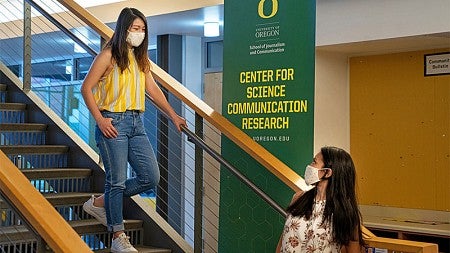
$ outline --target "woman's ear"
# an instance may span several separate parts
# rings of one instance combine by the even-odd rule
[[[333,173],[333,170],[329,168],[327,169],[326,170],[324,177],[327,178],[331,177]]]

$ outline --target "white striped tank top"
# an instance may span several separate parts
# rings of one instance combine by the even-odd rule
[[[105,110],[112,112],[123,112],[127,110],[134,110],[145,111],[145,73],[141,71],[135,59],[133,50],[131,49],[128,54],[130,62],[129,66],[121,73],[120,69],[115,62],[113,69],[104,77],[100,80],[97,86],[93,91],[94,97],[100,111]]]

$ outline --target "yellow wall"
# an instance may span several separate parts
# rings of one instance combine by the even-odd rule
[[[450,75],[424,77],[424,54],[450,51],[450,49],[401,53],[350,58],[350,139],[351,153],[356,165],[358,176],[359,199],[361,204],[449,211],[450,207],[450,88]]]

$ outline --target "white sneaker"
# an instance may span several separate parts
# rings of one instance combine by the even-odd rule
[[[111,253],[119,253],[134,252],[138,252],[131,244],[129,240],[129,237],[124,233],[122,233],[116,238],[112,240],[111,249]]]
[[[83,204],[83,210],[95,218],[105,226],[107,226],[106,212],[104,207],[98,207],[94,206],[94,200],[95,198],[93,194],[90,199]]]

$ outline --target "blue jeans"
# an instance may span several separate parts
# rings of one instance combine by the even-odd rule
[[[153,188],[158,184],[160,176],[159,170],[155,155],[144,128],[140,112],[134,111],[128,111],[121,113],[116,113],[105,111],[101,114],[106,118],[113,118],[112,123],[118,132],[117,138],[106,138],[96,125],[95,136],[105,170],[105,207],[108,227],[108,231],[114,232],[124,230],[123,217],[123,197],[129,197],[149,190]],[[135,173],[135,177],[127,179],[127,174],[128,162]]]

